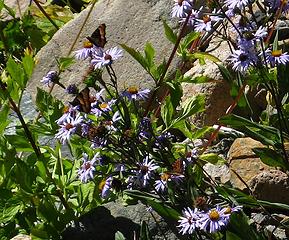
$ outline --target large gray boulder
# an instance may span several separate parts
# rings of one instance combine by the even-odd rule
[[[173,47],[171,43],[165,38],[162,21],[162,18],[169,19],[172,4],[169,4],[167,0],[141,0],[137,1],[131,0],[124,1],[120,0],[99,0],[94,7],[90,16],[87,21],[73,50],[82,48],[83,41],[102,23],[106,24],[107,39],[108,41],[106,47],[116,46],[119,42],[135,48],[140,51],[144,48],[145,43],[149,41],[155,46],[158,60],[161,61],[164,57],[168,57]],[[35,96],[37,87],[43,87],[40,81],[48,71],[57,69],[56,59],[60,57],[64,57],[69,54],[69,50],[90,9],[86,9],[60,29],[49,42],[49,43],[38,52],[37,57],[37,64],[28,85],[28,89],[31,93],[33,98]],[[122,59],[115,62],[114,66],[119,82],[119,88],[122,89],[130,85],[135,85],[139,87],[146,87],[152,85],[152,81],[139,64],[132,59],[126,52]],[[61,81],[66,85],[74,83],[79,85],[90,63],[78,61],[61,75]],[[60,87],[56,86],[53,92],[57,97],[63,99],[64,92]]]

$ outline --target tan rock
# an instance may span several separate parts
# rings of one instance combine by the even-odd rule
[[[20,234],[16,236],[11,239],[12,240],[31,240],[32,238],[30,236],[22,234]]]
[[[266,165],[261,161],[259,157],[256,156],[252,149],[258,147],[263,147],[264,145],[257,141],[247,137],[248,138],[240,138],[236,139],[230,148],[228,155],[229,165],[231,172],[231,177],[230,181],[234,187],[238,188],[242,190],[246,188],[246,185],[238,178],[240,177],[248,185],[251,179],[252,179],[262,171],[272,169],[272,168]]]
[[[257,199],[273,202],[277,202],[287,204],[289,204],[289,178],[287,174],[278,170],[272,170],[268,171],[264,171],[260,173],[252,179],[249,183],[250,188]]]

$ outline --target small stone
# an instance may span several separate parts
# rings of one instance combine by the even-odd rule
[[[264,171],[259,174],[253,178],[252,179],[249,183],[250,188],[255,196],[257,197],[257,199],[273,202],[277,202],[287,204],[289,204],[289,194],[288,196],[289,188],[289,180],[288,175],[278,170],[272,170],[268,171]]]

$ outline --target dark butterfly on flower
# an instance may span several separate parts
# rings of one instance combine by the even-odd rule
[[[106,36],[105,28],[106,30],[106,26],[104,23],[100,25],[99,26],[92,34],[92,35],[87,37],[88,40],[96,46],[99,47],[104,48],[105,44],[107,43],[105,34]]]
[[[90,91],[88,87],[86,87],[81,91],[79,92],[72,102],[69,103],[73,106],[79,106],[79,111],[87,113],[90,113],[91,109],[91,103],[93,102],[90,96]]]
[[[96,137],[104,137],[107,131],[104,125],[102,124],[98,125],[100,126],[92,126],[89,128],[88,135],[88,139],[92,140]]]
[[[173,174],[183,174],[184,170],[184,163],[182,159],[180,158],[176,160],[172,165],[172,170]]]

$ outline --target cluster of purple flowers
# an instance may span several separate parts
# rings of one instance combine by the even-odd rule
[[[178,227],[180,228],[180,233],[184,235],[187,234],[193,234],[196,229],[202,230],[206,232],[213,233],[219,231],[225,227],[229,223],[231,214],[235,212],[238,212],[242,210],[242,206],[237,206],[232,208],[228,207],[220,208],[222,207],[218,206],[207,211],[202,211],[197,208],[192,209],[188,207],[183,210],[183,214],[180,218]]]
[[[78,60],[84,60],[89,58],[91,61],[91,65],[96,69],[100,69],[108,65],[110,65],[116,60],[122,57],[122,50],[115,47],[106,50],[100,47],[94,45],[94,44],[89,41],[85,41],[84,43],[84,47],[74,52],[74,57]]]
[[[258,67],[259,66],[269,65],[269,67],[275,67],[278,65],[286,65],[289,61],[289,55],[285,52],[279,49],[273,49],[269,46],[264,52],[264,46],[263,41],[268,35],[266,25],[262,26],[256,24],[256,22],[247,20],[242,12],[249,9],[254,1],[248,0],[225,0],[222,5],[219,3],[218,9],[214,9],[209,13],[203,11],[204,6],[201,6],[198,10],[194,8],[194,2],[189,0],[175,0],[172,10],[172,17],[178,17],[182,23],[190,13],[188,24],[192,27],[194,31],[205,33],[211,32],[218,29],[219,33],[223,31],[218,28],[220,22],[229,18],[231,23],[233,24],[230,31],[234,31],[237,36],[235,47],[228,59],[228,61],[231,65],[233,70],[242,74],[246,74],[249,69]],[[264,9],[269,8],[268,12],[275,12],[281,9],[281,13],[287,13],[289,9],[288,1],[277,0],[266,0],[264,3]],[[205,11],[209,11],[207,7]]]

